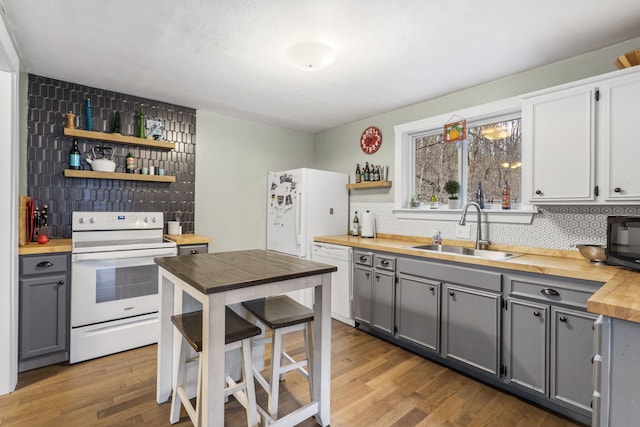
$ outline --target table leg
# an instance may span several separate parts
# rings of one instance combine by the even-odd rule
[[[213,293],[203,303],[203,346],[201,356],[203,361],[202,405],[201,409],[203,426],[224,426],[224,420],[225,345],[225,302],[224,293]]]
[[[312,377],[313,383],[313,393],[312,400],[318,401],[318,413],[316,417],[317,422],[324,427],[330,425],[330,393],[331,371],[331,274],[323,274],[322,285],[315,288],[314,323],[313,346],[313,373]]]
[[[157,361],[157,382],[156,397],[157,403],[164,403],[171,397],[172,385],[173,338],[173,327],[170,318],[173,312],[174,284],[167,278],[163,276],[162,269],[159,269],[159,299],[160,303],[159,312],[159,332],[157,350],[158,354]]]

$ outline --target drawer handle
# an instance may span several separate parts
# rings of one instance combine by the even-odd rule
[[[58,283],[58,286],[61,286],[65,284],[65,281],[64,280],[60,280]]]
[[[366,277],[369,278],[370,277],[370,273],[368,272],[366,272]]]
[[[37,267],[39,267],[46,268],[54,266],[52,265],[54,264],[48,261],[43,261],[39,263],[38,262]]]
[[[453,297],[454,295],[455,297],[455,292],[451,291],[450,290],[449,295]]]
[[[380,275],[378,274],[376,274],[375,277],[377,280],[380,280]]]
[[[534,311],[533,314],[535,317],[540,317],[541,313],[538,311]]]
[[[199,254],[199,250],[195,249],[191,250],[189,254],[193,255],[194,254]]]
[[[618,193],[622,192],[622,189],[620,187],[616,187],[615,189],[614,187],[614,192]]]
[[[560,322],[567,322],[567,318],[563,316],[560,316],[559,319]]]
[[[386,266],[390,265],[389,264],[389,261],[385,259],[384,259],[380,261],[381,265]]]
[[[360,261],[362,262],[366,262],[367,260],[367,256],[360,256]]]
[[[435,289],[432,285],[431,287],[430,285],[429,290],[433,292]]]
[[[535,193],[537,195],[541,195],[542,193],[542,191],[540,190],[536,190]]]
[[[541,292],[542,294],[550,296],[559,296],[559,292],[554,289],[550,288],[545,288],[541,290]]]

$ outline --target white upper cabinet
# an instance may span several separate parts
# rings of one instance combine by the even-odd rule
[[[625,71],[594,78],[538,93],[524,98],[522,106],[523,155],[523,197],[529,202],[536,204],[627,204],[640,202],[640,169],[637,165],[640,158],[640,144],[633,141],[638,138],[637,126],[640,118],[640,73]]]
[[[530,188],[525,189],[525,194],[533,204],[544,201],[553,202],[589,202],[594,200],[595,170],[595,103],[596,89],[590,85],[551,93],[523,100],[523,116],[522,120],[524,157],[523,163],[531,171],[530,180]]]
[[[602,196],[609,202],[636,201],[640,200],[640,81],[640,75],[635,74],[610,81],[602,85],[601,92],[600,109],[602,113],[599,135],[602,151]]]

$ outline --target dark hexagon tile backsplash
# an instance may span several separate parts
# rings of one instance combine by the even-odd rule
[[[36,200],[37,207],[48,204],[50,238],[71,238],[71,212],[76,211],[123,211],[128,212],[159,211],[164,213],[165,221],[174,220],[176,211],[182,211],[183,233],[192,233],[194,229],[194,217],[196,110],[189,108],[35,75],[28,75],[27,194]],[[142,108],[146,118],[165,120],[165,140],[175,142],[175,150],[170,151],[78,138],[82,169],[92,169],[85,159],[90,156],[92,147],[100,145],[112,147],[117,172],[124,172],[125,159],[129,151],[136,159],[136,170],[151,165],[165,169],[167,175],[176,175],[176,182],[168,183],[64,177],[64,170],[68,168],[68,154],[74,138],[63,135],[67,112],[72,111],[76,116],[75,127],[86,130],[85,98],[90,98],[93,109],[93,131],[110,132],[115,112],[119,111],[121,118],[121,134],[132,136],[137,128],[139,110]]]

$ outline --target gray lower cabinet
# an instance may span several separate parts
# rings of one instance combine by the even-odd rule
[[[356,323],[369,326],[386,335],[392,335],[394,331],[394,318],[395,312],[394,308],[395,280],[395,258],[370,252],[355,250],[354,255],[353,298],[353,312]]]
[[[494,375],[499,375],[500,352],[500,316],[501,294],[448,283],[444,283],[443,288],[442,315],[442,353],[444,357],[462,362]]]
[[[440,332],[440,296],[441,282],[418,277],[400,274],[396,290],[396,324],[398,339],[435,352],[439,352]]]
[[[507,298],[508,309],[505,313],[504,326],[504,338],[505,350],[504,354],[505,364],[508,368],[505,372],[508,381],[513,385],[522,387],[545,396],[548,394],[549,383],[548,378],[548,360],[547,353],[549,338],[549,306],[542,304],[514,298]]]
[[[504,380],[512,386],[549,400],[559,407],[566,408],[565,414],[586,423],[591,421],[591,409],[594,392],[593,372],[594,346],[594,323],[597,316],[586,312],[587,300],[601,284],[596,282],[529,274],[510,274],[505,276],[505,290],[508,294],[507,303],[504,308],[505,327],[504,352]]]
[[[68,360],[69,352],[69,315],[70,291],[69,254],[36,255],[20,255],[19,304],[19,363],[18,368],[20,372]]]
[[[395,258],[378,254],[374,254],[373,289],[371,318],[373,327],[384,333],[392,335],[394,333],[395,301]]]
[[[371,313],[372,307],[373,283],[373,253],[360,251],[355,250],[354,255],[353,295],[353,311],[355,322],[367,325],[371,325],[372,317]]]
[[[593,377],[593,337],[594,323],[597,316],[590,313],[557,307],[551,307],[551,367],[550,396],[552,400],[580,409],[588,413],[591,412],[591,402],[594,390]]]

